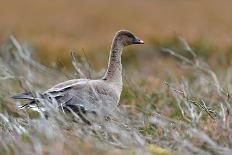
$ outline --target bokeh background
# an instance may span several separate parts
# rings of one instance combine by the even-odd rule
[[[181,36],[187,40],[194,48],[200,49],[199,54],[208,57],[213,55],[222,59],[230,64],[230,59],[232,35],[232,1],[228,0],[169,0],[116,0],[118,1],[106,0],[97,1],[91,0],[60,0],[52,1],[42,0],[38,1],[24,0],[18,1],[14,0],[1,1],[0,10],[0,19],[1,23],[0,30],[0,43],[4,42],[10,35],[14,34],[19,41],[28,43],[34,48],[35,54],[41,63],[50,65],[60,61],[67,67],[70,66],[70,51],[74,49],[80,52],[85,52],[92,63],[98,70],[107,64],[107,57],[113,35],[120,29],[127,29],[133,32],[144,40],[146,44],[142,47],[137,47],[133,54],[134,47],[130,47],[124,54],[124,60],[128,60],[132,58],[134,62],[141,61],[137,59],[150,59],[149,63],[154,64],[157,57],[158,49],[167,46],[171,46],[176,43],[176,37]],[[139,52],[143,49],[143,53]]]
[[[231,155],[232,138],[232,97],[232,0],[82,0],[0,0],[0,154],[68,154],[153,154],[158,155],[181,154],[191,155],[193,154],[212,155],[218,154]],[[60,82],[70,79],[83,77],[78,70],[84,71],[87,78],[100,78],[106,70],[111,42],[114,35],[120,29],[130,30],[143,40],[146,44],[126,47],[122,55],[124,85],[119,106],[115,107],[118,111],[112,114],[112,121],[93,120],[94,126],[88,126],[79,119],[75,122],[51,105],[52,110],[47,112],[52,116],[45,119],[42,114],[31,110],[19,110],[18,106],[26,102],[15,101],[9,97],[24,91],[41,92]],[[80,68],[76,71],[72,66],[70,51],[74,51],[78,54],[77,61],[73,63]],[[109,110],[104,110],[104,112],[112,111],[111,106]]]

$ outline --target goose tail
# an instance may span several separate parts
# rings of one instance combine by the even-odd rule
[[[11,97],[11,98],[16,99],[23,99],[34,100],[35,99],[33,94],[30,92],[24,92],[26,93],[17,94]]]

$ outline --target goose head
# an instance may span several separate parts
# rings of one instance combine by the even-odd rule
[[[121,30],[117,32],[115,36],[115,40],[119,43],[124,46],[126,46],[134,44],[144,44],[143,40],[140,39],[131,32],[126,30]]]

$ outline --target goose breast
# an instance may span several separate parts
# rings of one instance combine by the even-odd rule
[[[85,107],[92,109],[94,105],[94,107],[96,107],[96,103],[105,104],[112,104],[117,105],[119,100],[120,96],[112,85],[102,80],[94,80],[82,79],[78,79],[76,80],[70,80],[55,86],[48,90],[43,93],[44,96],[49,96],[55,98],[60,105],[64,106],[68,106],[72,107],[73,105],[77,105]]]

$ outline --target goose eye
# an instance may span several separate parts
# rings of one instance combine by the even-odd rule
[[[137,38],[134,38],[132,42],[134,43],[132,44],[143,44],[145,43],[141,40]]]

